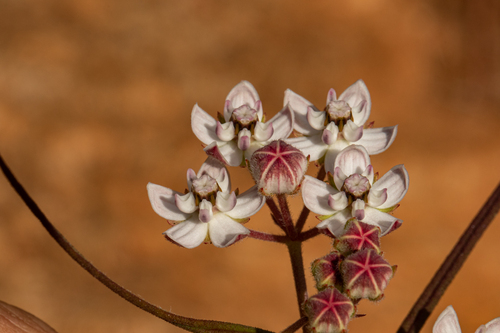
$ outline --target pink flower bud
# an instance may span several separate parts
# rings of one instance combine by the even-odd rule
[[[268,196],[276,194],[293,194],[297,192],[307,170],[308,160],[301,151],[281,140],[276,140],[254,152],[250,160],[250,170],[261,194]]]
[[[380,255],[380,229],[378,226],[365,223],[359,221],[355,218],[352,218],[347,221],[345,228],[345,232],[338,240],[336,244],[336,248],[345,255],[358,251],[366,249],[371,249]]]
[[[389,281],[393,276],[397,266],[392,266],[373,250],[366,249],[355,253],[347,257],[342,264],[342,274],[345,285],[345,292],[350,298],[355,299],[367,298],[371,300],[380,300],[383,296],[383,292]]]
[[[304,311],[309,320],[309,325],[313,332],[322,333],[342,333],[347,331],[347,325],[350,319],[355,314],[355,308],[351,300],[342,294],[335,288],[327,288],[327,289],[309,298],[304,304]]]
[[[336,284],[342,284],[341,276],[339,276],[340,270],[340,256],[338,252],[333,252],[323,257],[313,261],[311,269],[314,278],[316,282],[316,288],[321,291],[329,287],[335,287]]]

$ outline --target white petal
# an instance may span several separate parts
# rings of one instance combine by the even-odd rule
[[[309,137],[301,136],[303,137],[292,138],[286,139],[285,142],[289,144],[302,151],[305,156],[309,156],[309,161],[315,161],[319,159],[324,156],[328,148],[328,145],[324,144],[322,140],[322,134]]]
[[[269,122],[265,124],[259,121],[255,124],[254,135],[255,140],[262,142],[270,140],[274,132],[273,125],[273,124]]]
[[[259,96],[252,84],[247,81],[242,81],[236,85],[229,93],[225,99],[230,101],[229,109],[231,113],[234,109],[246,104],[248,104],[251,108],[255,108],[256,101],[260,100]]]
[[[500,317],[495,319],[494,319],[487,323],[486,325],[480,325],[483,327],[485,326],[485,330],[483,331],[479,331],[479,329],[475,332],[478,333],[500,333]]]
[[[373,185],[374,177],[374,172],[373,167],[372,165],[368,165],[364,172],[361,175],[365,177],[369,180],[370,185]]]
[[[345,181],[345,180],[348,176],[344,174],[340,167],[336,167],[333,174],[334,182],[335,185],[338,190],[341,190]]]
[[[378,154],[386,150],[393,142],[396,136],[397,132],[397,125],[392,127],[374,128],[364,129],[362,137],[356,143],[356,144],[364,146],[370,155]]]
[[[366,105],[366,100],[362,100],[358,105],[352,106],[351,105],[351,110],[353,117],[354,121],[357,125],[362,127],[364,124],[365,121],[366,123],[367,118],[363,119],[362,117],[364,116],[363,111]]]
[[[263,147],[268,143],[266,142],[261,142],[253,140],[252,140],[248,149],[243,152],[244,154],[244,159],[249,161],[255,151]]]
[[[191,190],[192,186],[192,181],[198,178],[194,170],[190,168],[187,171],[187,179],[188,189]]]
[[[194,196],[192,192],[190,192],[184,195],[176,194],[175,195],[175,201],[176,205],[179,209],[181,211],[187,214],[191,214],[195,211],[196,211],[198,207],[197,207]]]
[[[323,130],[325,127],[326,112],[322,111],[316,111],[310,106],[308,106],[307,113],[307,119],[312,128],[316,130]]]
[[[387,189],[385,188],[381,190],[374,190],[373,188],[369,190],[368,199],[368,205],[372,207],[377,208],[387,201]]]
[[[208,145],[215,141],[220,141],[216,134],[216,121],[196,104],[195,105],[192,110],[191,119],[191,125],[193,132],[197,137],[201,141],[205,144]]]
[[[240,235],[249,234],[250,232],[249,230],[239,223],[227,216],[223,212],[215,215],[213,220],[208,224],[210,238],[214,246],[221,248],[231,245]]]
[[[240,150],[244,151],[248,149],[250,145],[251,137],[252,134],[251,133],[249,129],[243,128],[238,134],[238,143],[237,145]]]
[[[305,206],[311,211],[319,215],[329,215],[333,214],[337,211],[329,205],[329,195],[335,196],[338,192],[332,187],[328,184],[310,176],[306,175],[302,183],[302,196]]]
[[[314,105],[301,96],[295,93],[288,88],[285,92],[284,105],[285,107],[288,103],[295,114],[295,118],[294,129],[299,132],[305,135],[310,135],[316,132],[309,124],[306,116],[307,114],[307,109],[310,105],[314,110],[319,110],[313,106]]]
[[[433,333],[461,333],[461,330],[456,313],[451,305],[442,312],[436,321],[433,327]]]
[[[352,217],[348,207],[325,220],[319,223],[316,227],[320,229],[327,228],[334,236],[339,237],[343,235],[345,231],[344,230],[345,225],[348,219]]]
[[[357,145],[350,145],[341,151],[338,155],[335,161],[335,168],[340,167],[343,172],[346,176],[349,176],[356,173],[358,174],[362,174],[370,163],[370,159],[368,154],[365,148],[361,146]]]
[[[353,114],[354,122],[358,125],[363,125],[369,117],[371,108],[371,102],[370,95],[366,86],[364,82],[360,79],[353,84],[349,87],[340,95],[339,100],[343,100],[347,102],[351,107],[351,108],[356,106],[365,99],[366,102],[362,109],[361,109],[359,113]]]
[[[365,216],[362,222],[374,225],[379,226],[381,230],[381,236],[387,234],[391,229],[393,225],[396,221],[402,222],[402,221],[389,214],[380,211],[376,209],[366,205],[365,210]]]
[[[186,214],[178,209],[175,203],[175,194],[182,194],[165,187],[151,183],[148,183],[147,188],[148,193],[151,204],[154,211],[159,215],[164,218],[168,220],[175,221],[183,221],[189,218],[190,214]]]
[[[218,210],[222,212],[226,212],[232,210],[235,206],[237,202],[236,195],[234,191],[232,192],[226,191],[228,192],[219,192],[221,191],[217,192],[216,201],[216,206]]]
[[[272,118],[268,122],[272,124],[274,132],[271,138],[273,140],[286,139],[291,134],[293,130],[294,118],[294,114],[290,107],[287,105]]]
[[[360,140],[363,135],[363,127],[361,126],[356,125],[355,123],[350,120],[349,119],[344,127],[342,132],[345,139],[350,142],[355,142],[359,140]]]
[[[192,218],[181,223],[167,230],[164,234],[177,243],[182,246],[186,248],[193,248],[199,246],[205,239],[207,235],[208,229],[208,224],[200,222],[195,214]]]
[[[207,199],[203,199],[201,203],[199,205],[199,221],[201,222],[208,223],[213,217],[213,211],[212,209],[213,207],[211,202],[206,200]]]
[[[344,191],[340,192],[336,193],[338,194],[332,195],[330,194],[328,198],[328,205],[333,209],[337,211],[339,211],[345,209],[348,205],[348,200],[346,195]]]
[[[336,91],[332,88],[331,88],[328,93],[327,96],[326,105],[328,105],[331,103],[329,102],[335,101],[337,100],[336,93]]]
[[[237,202],[234,208],[230,211],[225,214],[231,217],[237,219],[241,219],[249,217],[257,213],[261,209],[265,202],[265,197],[259,194],[257,186],[253,186],[253,187],[241,194],[237,198]]]
[[[243,161],[242,159],[243,155],[242,151],[237,147],[237,143],[233,141],[229,141],[229,142],[221,144],[213,143],[204,148],[204,150],[208,155],[213,157],[226,164],[232,166],[239,166]]]
[[[359,220],[363,220],[365,216],[365,203],[363,200],[359,199],[358,199],[352,203],[351,211],[351,215]]]
[[[338,140],[333,143],[333,144],[329,146],[327,151],[325,155],[325,161],[324,163],[325,167],[325,171],[334,174],[335,162],[338,155],[342,150],[349,146],[349,143],[345,140]]]
[[[379,191],[385,188],[387,189],[387,200],[376,208],[382,209],[392,207],[399,203],[403,198],[408,190],[409,182],[409,177],[404,165],[398,165],[394,167],[382,177],[374,183],[371,190]]]
[[[328,145],[332,145],[337,141],[339,132],[337,125],[333,122],[330,122],[323,131],[322,134],[322,140],[324,144]]]
[[[209,175],[211,177],[216,180],[218,184],[222,191],[229,191],[231,188],[231,184],[229,175],[227,169],[221,162],[214,158],[209,156],[205,162],[203,163],[198,172],[197,177],[199,178],[205,174]]]
[[[233,122],[227,122],[223,124],[222,124],[218,121],[217,120],[216,130],[216,134],[220,141],[228,141],[232,140],[235,136],[235,130]]]

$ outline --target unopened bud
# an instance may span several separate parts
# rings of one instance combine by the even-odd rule
[[[255,151],[250,160],[250,170],[261,194],[268,196],[276,194],[293,194],[297,192],[307,170],[308,160],[300,150],[288,144],[281,140],[277,140]]]
[[[313,332],[322,333],[342,333],[347,331],[347,325],[350,319],[355,314],[355,308],[351,300],[334,288],[328,288],[323,291],[309,298],[304,304],[304,311],[309,320],[309,327]]]
[[[342,264],[342,274],[344,281],[346,294],[353,299],[367,298],[374,301],[382,299],[384,289],[386,288],[389,281],[393,276],[397,266],[392,266],[373,250],[366,249],[355,253],[346,258]]]
[[[323,257],[318,259],[312,262],[311,268],[313,276],[316,282],[316,287],[319,292],[329,287],[333,287],[340,282],[341,286],[340,265],[340,256],[338,252],[333,252]]]
[[[337,240],[336,247],[342,254],[347,255],[360,250],[369,249],[376,251],[376,253],[380,254],[380,228],[377,226],[365,223],[360,221],[355,218],[352,218],[347,221],[345,228],[345,233]]]

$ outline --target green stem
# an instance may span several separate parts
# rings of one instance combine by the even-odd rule
[[[18,181],[0,156],[0,167],[11,185],[31,211],[57,243],[61,246],[66,253],[95,278],[109,289],[137,307],[158,317],[171,324],[192,332],[270,332],[261,329],[242,325],[224,322],[197,319],[176,315],[166,311],[150,303],[129,291],[112,280],[108,277],[92,264],[68,242],[65,238],[51,223],[35,202],[29,195],[24,188]]]
[[[400,333],[418,333],[421,329],[432,312],[440,299],[460,269],[470,253],[500,209],[500,183],[495,190],[470,224],[427,286],[404,320],[397,332]]]

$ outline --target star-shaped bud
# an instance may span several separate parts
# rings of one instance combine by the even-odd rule
[[[341,276],[339,276],[340,270],[340,266],[339,266],[341,258],[338,252],[333,252],[323,257],[315,260],[314,260],[311,266],[312,273],[314,278],[316,282],[316,288],[321,291],[329,287],[334,287],[341,282]]]
[[[355,314],[355,308],[351,300],[334,288],[327,288],[327,289],[309,298],[304,304],[304,310],[309,320],[309,325],[313,332],[322,333],[336,333],[347,332],[347,325],[350,319]]]
[[[266,196],[270,196],[276,194],[293,194],[297,192],[306,172],[308,164],[308,160],[301,151],[288,144],[281,140],[277,140],[254,152],[250,161],[249,167],[260,193]]]
[[[360,222],[357,218],[352,218],[347,221],[344,234],[340,237],[336,243],[336,247],[342,254],[347,255],[360,250],[369,249],[376,251],[376,253],[380,254],[380,229],[378,226]]]
[[[371,300],[380,300],[383,296],[383,292],[389,281],[393,276],[397,266],[392,266],[373,250],[367,249],[355,253],[347,257],[343,262],[341,266],[342,270],[342,274],[345,286],[345,292],[350,298],[355,299],[367,298]]]

